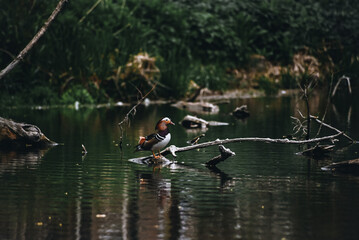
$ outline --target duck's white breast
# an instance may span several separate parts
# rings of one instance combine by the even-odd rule
[[[157,151],[163,148],[168,144],[171,139],[171,135],[169,132],[165,137],[165,139],[161,141],[154,145],[153,146],[151,150],[153,151]]]

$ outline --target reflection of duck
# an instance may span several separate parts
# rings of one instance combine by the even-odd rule
[[[136,147],[135,151],[152,151],[153,156],[157,159],[161,157],[160,153],[160,149],[164,148],[169,142],[171,138],[171,134],[170,133],[167,125],[169,124],[174,125],[174,123],[167,117],[165,117],[157,122],[155,129],[156,130],[158,130],[157,133],[153,133],[145,137],[141,136],[137,146]],[[159,151],[159,156],[155,156],[155,151]]]

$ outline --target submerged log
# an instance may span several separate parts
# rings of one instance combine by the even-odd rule
[[[19,123],[0,117],[0,147],[24,147],[28,146],[39,147],[39,148],[53,146],[57,144],[46,137],[37,126],[29,124],[23,123]]]
[[[312,158],[319,159],[324,158],[328,153],[332,152],[335,146],[336,145],[317,145],[313,147],[305,150],[300,153],[301,154],[305,156],[314,157]]]
[[[223,122],[210,121],[207,121],[201,118],[199,118],[195,116],[190,115],[186,115],[182,121],[181,120],[181,125],[188,129],[199,128],[204,129],[208,127],[209,126],[225,126],[230,124]]]
[[[347,173],[359,175],[359,159],[352,159],[354,160],[350,160],[333,163],[331,164],[321,168],[322,170],[335,172],[342,173]]]
[[[214,166],[230,157],[235,155],[235,153],[228,148],[226,148],[222,145],[219,145],[219,147],[220,155],[217,156],[211,159],[210,161],[206,162],[206,165],[209,166]]]
[[[247,105],[243,105],[239,107],[238,107],[234,110],[232,114],[237,118],[242,119],[249,117],[250,115],[247,108]]]
[[[183,120],[180,122],[182,126],[189,129],[196,128],[201,128],[203,129],[207,127],[208,123],[209,122],[205,120],[194,116],[188,115],[186,116],[185,116]]]

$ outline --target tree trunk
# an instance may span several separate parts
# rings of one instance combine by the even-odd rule
[[[50,24],[61,10],[64,4],[67,0],[60,0],[57,6],[52,13],[48,19],[44,24],[42,27],[28,44],[19,54],[9,65],[0,72],[0,79],[1,79],[15,67],[20,61],[24,59],[25,56],[30,50],[37,42],[42,36],[46,31]]]

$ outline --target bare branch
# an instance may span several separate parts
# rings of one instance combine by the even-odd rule
[[[344,133],[341,132],[341,131],[334,127],[330,125],[325,123],[322,121],[318,119],[319,118],[312,115],[310,115],[311,119],[313,119],[317,122],[323,126],[324,126],[337,132],[338,133],[342,133],[344,137],[348,139],[349,141],[354,142],[356,142],[353,139]]]
[[[348,86],[348,90],[351,95],[352,92],[351,87],[350,78],[344,75],[338,80],[338,81],[334,88],[332,95],[333,98],[336,92],[338,87],[343,80],[345,81],[346,79]]]
[[[119,145],[122,150],[123,129],[123,124],[129,124],[129,117],[131,114],[135,115],[137,110],[136,108],[141,104],[150,93],[154,90],[157,85],[157,83],[155,83],[150,91],[143,96],[137,103],[136,105],[131,108],[129,112],[125,115],[124,119],[118,124],[120,128],[121,132],[120,141]]]
[[[299,134],[297,133],[302,132],[301,136],[303,136],[307,134],[307,120],[302,121],[299,119],[295,117],[291,116],[292,121],[293,120],[292,124],[294,125],[293,128],[294,133],[292,134],[294,135]],[[300,111],[298,110],[299,113],[302,118],[304,118],[304,117]]]
[[[61,10],[64,4],[68,0],[60,0],[58,4],[50,16],[47,20],[42,27],[28,44],[19,54],[9,65],[0,72],[0,79],[1,79],[15,67],[20,61],[24,59],[25,56],[37,42],[47,30],[52,21],[53,21]]]
[[[123,125],[121,124],[128,123],[130,114],[135,113],[136,113],[136,109],[145,99],[155,88],[157,84],[158,83],[154,84],[151,90],[147,93],[138,101],[136,105],[132,107],[128,113],[127,113],[125,117],[119,124],[120,127]]]

